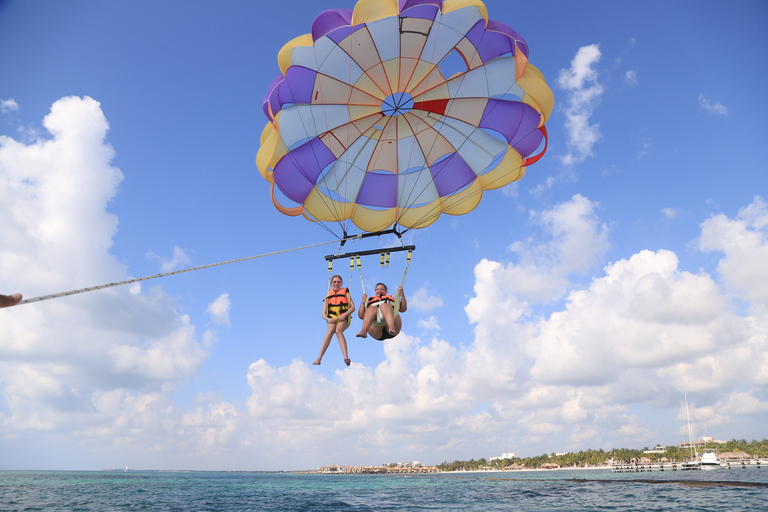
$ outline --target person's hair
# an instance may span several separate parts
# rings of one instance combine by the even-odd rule
[[[381,285],[385,288],[385,292],[389,290],[388,289],[387,286],[383,283],[377,283],[375,287],[376,288],[380,285]]]
[[[336,274],[338,275],[333,275],[331,279],[331,282],[334,278],[338,277],[342,282],[343,284],[343,279],[340,275]]]

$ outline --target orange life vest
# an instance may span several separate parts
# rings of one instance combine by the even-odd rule
[[[343,288],[336,292],[332,289],[325,299],[327,302],[327,314],[328,318],[334,318],[340,316],[350,309],[349,301],[347,299],[348,288]]]
[[[379,302],[392,303],[390,304],[394,305],[396,301],[391,295],[385,295],[380,297],[376,296],[370,297],[367,302],[367,307],[377,306]]]

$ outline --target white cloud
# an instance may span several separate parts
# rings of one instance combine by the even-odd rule
[[[679,210],[676,208],[670,207],[666,207],[660,210],[660,211],[666,218],[670,219],[674,218],[679,214]]]
[[[602,258],[609,246],[607,238],[608,233],[607,226],[599,222],[595,210],[598,205],[579,195],[575,195],[571,200],[557,205],[551,209],[541,212],[530,212],[531,222],[539,226],[551,238],[547,240],[531,239],[514,243],[510,248],[519,258],[519,263],[509,263],[504,267],[500,266],[492,271],[494,283],[515,292],[516,296],[524,301],[547,302],[558,299],[564,294],[568,286],[568,276],[575,273],[580,274],[588,271]]]
[[[768,316],[765,266],[768,208],[759,196],[732,218],[719,214],[702,222],[699,249],[722,254],[718,270],[722,283],[704,271],[686,272],[674,252],[645,250],[606,264],[608,233],[596,203],[579,195],[545,210],[532,212],[530,219],[545,235],[512,244],[509,261],[481,260],[475,267],[474,293],[465,310],[475,330],[472,339],[421,339],[406,331],[382,344],[383,360],[373,368],[355,361],[329,377],[298,359],[281,365],[259,359],[243,370],[248,396],[238,402],[209,392],[187,405],[176,396],[175,384],[196,376],[216,335],[210,331],[199,334],[191,319],[175,312],[175,304],[159,289],[117,288],[0,311],[0,393],[0,443],[14,443],[44,429],[48,444],[75,446],[136,467],[185,468],[198,469],[309,468],[328,463],[360,464],[419,459],[430,462],[497,453],[501,438],[513,440],[509,449],[528,456],[562,445],[559,450],[652,444],[660,440],[649,416],[672,422],[684,390],[689,393],[695,412],[713,426],[763,422],[768,406]],[[107,123],[94,99],[66,98],[56,103],[45,122],[53,138],[27,145],[0,137],[0,282],[11,289],[38,294],[121,278],[128,272],[108,251],[118,223],[106,209],[123,175],[110,164],[114,153],[105,141]],[[224,293],[208,305],[213,319],[229,319],[230,301]],[[409,297],[428,311],[441,303],[426,287]],[[418,325],[436,333],[437,320],[432,316]],[[583,285],[573,284],[574,276],[597,273]],[[69,200],[62,203],[53,189]]]
[[[230,326],[229,312],[231,308],[231,301],[228,293],[224,293],[208,305],[207,312],[216,323]]]
[[[589,124],[590,118],[598,105],[604,89],[603,85],[598,81],[600,75],[594,68],[601,58],[601,53],[598,45],[593,44],[579,48],[568,70],[561,70],[557,80],[558,85],[567,93],[567,103],[565,109],[566,117],[565,126],[568,138],[569,153],[562,157],[563,162],[567,165],[583,162],[586,158],[592,155],[592,148],[602,137],[598,124]]]
[[[147,407],[152,403],[166,403],[153,414],[167,413],[171,389],[166,383],[192,374],[207,356],[189,319],[174,312],[175,304],[157,287],[143,294],[140,287],[119,287],[17,307],[0,312],[0,371],[3,408],[0,414],[0,438],[8,438],[26,430],[51,429],[78,437],[82,425],[93,424],[93,433],[120,430],[119,425],[134,423],[134,427],[120,432],[131,437],[145,425]],[[111,162],[116,152],[105,140],[109,126],[98,102],[90,98],[67,97],[55,102],[42,122],[50,137],[24,143],[0,136],[0,271],[0,280],[5,288],[21,291],[27,298],[127,278],[126,268],[109,252],[117,229],[117,217],[106,210],[124,176]]]
[[[625,84],[632,86],[633,86],[638,84],[637,74],[636,70],[630,70],[625,73],[624,80]]]
[[[19,110],[19,105],[14,99],[10,98],[8,99],[0,100],[0,113],[4,114],[10,112]]]
[[[174,246],[171,258],[166,259],[150,251],[146,251],[146,256],[150,259],[161,262],[161,272],[172,272],[190,264],[191,260],[187,255],[185,250],[177,246]]]
[[[427,313],[443,306],[443,301],[441,297],[430,295],[428,288],[426,286],[422,286],[412,294],[407,296],[408,304],[409,307],[419,311]]]
[[[768,206],[762,198],[757,196],[749,206],[740,209],[735,219],[731,219],[722,214],[712,216],[703,223],[699,245],[702,251],[719,251],[725,254],[718,266],[718,270],[728,288],[749,301],[768,306],[768,242]]]
[[[419,319],[416,326],[420,329],[431,331],[435,331],[440,330],[440,327],[435,316],[430,316],[427,320]]]
[[[716,99],[714,99],[704,94],[700,94],[698,98],[700,107],[707,113],[712,114],[727,116],[728,115],[728,111],[727,107],[722,104]]]

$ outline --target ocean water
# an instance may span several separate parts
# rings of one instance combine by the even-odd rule
[[[616,474],[606,470],[580,470],[473,473],[447,473],[436,475],[335,475],[204,472],[116,472],[44,471],[0,471],[0,511],[172,511],[176,512],[209,511],[235,512],[242,511],[462,511],[600,511],[604,510],[681,511],[751,511],[768,510],[768,468],[741,470]]]

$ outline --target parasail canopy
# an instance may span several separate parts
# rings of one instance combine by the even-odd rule
[[[528,61],[529,51],[525,40],[507,25],[490,19],[481,0],[360,0],[353,10],[335,9],[322,12],[313,22],[311,33],[292,39],[277,54],[281,73],[272,83],[262,104],[267,119],[256,160],[260,172],[271,185],[272,200],[280,212],[290,215],[304,215],[308,220],[339,223],[346,234],[349,221],[365,232],[378,232],[396,224],[406,228],[420,228],[432,224],[441,214],[462,215],[478,206],[484,190],[497,189],[523,177],[526,167],[540,158],[546,149],[546,122],[555,102],[542,74]]]

